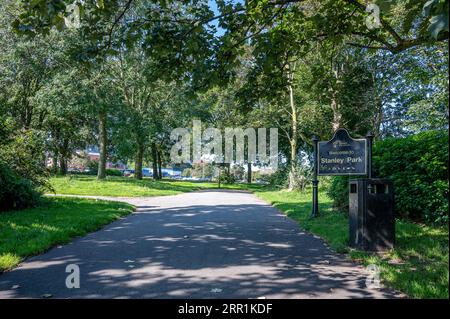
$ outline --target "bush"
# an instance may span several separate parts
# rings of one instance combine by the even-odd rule
[[[276,171],[267,178],[268,183],[272,186],[281,188],[286,187],[287,187],[289,174],[289,166],[285,164],[281,164]]]
[[[0,211],[5,211],[15,209],[21,209],[33,206],[39,202],[40,194],[34,188],[33,183],[28,179],[21,177],[10,168],[4,164],[0,164]]]
[[[233,184],[237,181],[236,180],[233,174],[229,173],[228,170],[223,170],[221,173],[220,178],[220,182],[224,184]]]
[[[448,165],[449,150],[448,145],[448,131],[430,131],[403,138],[389,138],[375,143],[373,150],[373,162],[374,176],[382,178],[390,178],[394,185],[395,209],[398,217],[411,219],[432,224],[448,224],[448,198],[449,194]],[[333,177],[328,193],[337,208],[348,208],[348,176]]]
[[[89,170],[87,174],[90,175],[97,175],[98,173],[98,169],[99,161],[95,160],[91,160],[87,162],[86,168]]]
[[[333,205],[337,210],[347,211],[349,205],[348,200],[349,193],[348,192],[348,182],[351,177],[345,176],[333,176],[329,187],[327,190],[327,195],[333,199]]]
[[[49,175],[45,166],[45,138],[41,131],[33,130],[27,130],[23,129],[11,132],[10,131],[11,136],[5,141],[0,141],[0,163],[1,163],[11,169],[17,175],[31,182],[34,188],[43,188],[52,189],[48,182]]]
[[[188,177],[192,176],[192,169],[190,168],[185,168],[182,172],[182,177]]]
[[[83,176],[96,176],[98,171],[97,169],[93,170],[91,169],[88,171],[83,172],[75,171],[70,172],[70,175]],[[106,169],[106,175],[109,176],[122,176],[123,174],[121,170],[117,169]]]
[[[122,171],[118,169],[106,169],[106,175],[109,176],[122,176]]]
[[[48,175],[45,165],[45,136],[42,132],[35,130],[18,129],[11,120],[2,117],[0,120],[0,158],[0,211],[15,209],[20,209],[33,206],[39,201],[40,193],[36,190],[48,189],[52,189],[47,179]]]
[[[302,165],[297,165],[295,172],[293,189],[301,191],[304,191],[309,184],[311,184],[312,176],[312,168]],[[290,177],[290,164],[285,164],[279,167],[276,172],[270,175],[268,179],[269,184],[276,187],[285,188],[289,187]]]

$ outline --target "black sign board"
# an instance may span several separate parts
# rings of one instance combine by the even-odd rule
[[[347,130],[342,128],[337,130],[331,140],[318,142],[317,167],[317,175],[367,175],[367,139],[355,139],[351,138]]]

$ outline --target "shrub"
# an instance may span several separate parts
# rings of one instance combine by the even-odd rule
[[[301,191],[305,190],[307,186],[311,183],[312,177],[312,168],[302,165],[297,165],[293,181],[294,181],[293,185],[293,189],[299,190]],[[276,187],[285,188],[289,187],[290,177],[290,164],[285,164],[279,167],[276,172],[270,175],[268,179],[269,184]]]
[[[70,175],[89,176],[96,176],[98,171],[97,169],[93,170],[94,169],[90,168],[89,171],[82,172],[74,171],[70,172]],[[121,176],[123,175],[121,170],[117,169],[106,169],[106,175],[109,176]]]
[[[289,170],[289,166],[285,164],[281,164],[275,172],[269,176],[267,178],[268,183],[272,186],[283,188],[281,187],[287,187],[288,182]]]
[[[333,199],[333,206],[339,210],[346,211],[348,208],[348,182],[351,177],[345,176],[333,176],[330,184],[327,190],[327,195]]]
[[[233,174],[229,173],[228,170],[223,170],[221,173],[220,178],[220,182],[226,184],[233,184],[237,181],[236,180]]]
[[[122,176],[122,171],[118,169],[106,169],[106,175],[109,176]]]
[[[32,182],[29,180],[20,176],[10,168],[4,164],[0,164],[0,211],[5,211],[15,209],[21,209],[33,206],[39,202],[40,194],[35,189]]]
[[[46,189],[52,189],[47,180],[48,176],[45,165],[45,135],[40,131],[29,129],[29,130],[17,128],[12,121],[4,118],[0,118],[0,153],[0,211],[15,209],[20,209],[33,206],[39,201],[40,194],[37,190]]]
[[[374,149],[374,172],[376,176],[391,178],[393,182],[396,206],[396,211],[400,217],[406,217],[416,220],[424,221],[428,223],[441,224],[448,223],[448,197],[449,193],[448,176],[448,160],[449,152],[447,131],[430,131],[400,139],[390,138],[376,143]]]
[[[449,194],[448,165],[449,150],[448,145],[448,131],[430,131],[403,138],[389,138],[375,143],[373,150],[373,164],[374,176],[384,178],[390,178],[394,185],[395,209],[398,217],[411,219],[433,224],[448,224],[448,198]],[[344,176],[332,177],[332,182],[327,194],[332,198],[336,207],[341,208],[348,208],[348,177]]]
[[[190,168],[185,168],[182,172],[182,177],[188,177],[192,176],[192,169]]]
[[[98,169],[99,161],[97,160],[89,160],[86,166],[87,169],[89,170],[87,174],[90,175],[97,175],[98,173]]]
[[[39,188],[41,187],[51,189],[48,180],[49,175],[45,166],[45,139],[43,133],[36,130],[27,130],[23,129],[12,132],[5,144],[5,141],[0,141],[0,163],[2,163],[8,167],[16,174],[22,178],[30,181],[34,187]]]

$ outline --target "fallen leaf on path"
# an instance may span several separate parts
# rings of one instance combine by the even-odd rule
[[[222,292],[222,289],[218,288],[215,288],[211,289],[211,292],[214,293],[218,293]]]

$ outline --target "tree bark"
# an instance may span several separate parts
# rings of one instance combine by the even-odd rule
[[[100,113],[99,111],[99,147],[100,157],[98,166],[98,170],[97,179],[105,179],[106,177],[106,168],[107,146],[107,139],[106,124],[106,120],[107,116],[105,111],[101,111]]]
[[[53,156],[53,172],[56,176],[58,173],[58,154],[56,150],[55,149]]]
[[[250,184],[252,183],[252,164],[253,163],[249,162],[247,164],[247,183]]]
[[[61,156],[60,159],[60,173],[62,176],[66,176],[67,174],[67,158],[63,156]]]
[[[332,93],[331,102],[331,108],[333,112],[333,120],[332,125],[333,133],[341,127],[342,118],[342,114],[340,113],[336,95],[337,95],[337,92],[333,89]]]
[[[62,142],[62,146],[61,144],[59,149],[60,159],[60,174],[63,176],[67,175],[68,167],[68,162],[71,157],[71,156],[69,148],[69,140],[68,138],[64,138]]]
[[[377,87],[376,71],[372,71],[372,84],[374,88],[373,91],[373,96],[375,107],[375,112],[372,127],[373,125],[374,140],[378,140],[380,138],[381,132],[381,126],[383,119],[384,112],[383,111],[383,103],[379,92],[382,92],[383,88],[383,83],[381,83],[381,85],[379,89]]]
[[[162,179],[162,164],[161,153],[158,149],[157,153],[158,161],[158,179]]]
[[[296,187],[296,180],[297,154],[297,141],[293,138],[290,142],[291,151],[290,166],[289,181],[289,185],[288,190],[291,191],[295,189]]]
[[[138,145],[135,158],[135,175],[134,173],[135,179],[142,180],[143,178],[142,167],[143,169],[143,159],[144,147],[143,143],[139,141],[138,144]]]
[[[298,146],[297,144],[298,126],[297,111],[294,99],[293,89],[292,85],[288,85],[290,105],[291,109],[291,116],[292,134],[290,139],[291,155],[290,162],[289,185],[289,190],[292,191],[295,187],[296,183],[295,182],[296,175],[297,157],[297,150]],[[291,83],[293,79],[293,75],[290,75]]]
[[[338,97],[339,93],[339,83],[341,75],[340,70],[340,68],[342,72],[342,64],[341,66],[337,63],[333,63],[333,58],[331,61],[331,71],[333,75],[336,83],[331,85],[331,108],[333,112],[333,119],[332,126],[333,132],[334,132],[339,129],[342,125],[342,114],[339,105]]]
[[[153,179],[155,179],[155,180],[159,178],[158,173],[158,157],[156,145],[155,143],[152,143],[152,155],[153,173]]]

